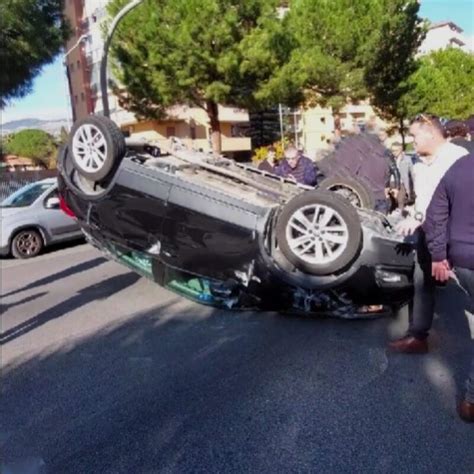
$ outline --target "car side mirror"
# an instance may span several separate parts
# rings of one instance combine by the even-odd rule
[[[60,202],[59,197],[51,197],[47,199],[45,203],[45,207],[48,209],[59,209],[60,207]]]

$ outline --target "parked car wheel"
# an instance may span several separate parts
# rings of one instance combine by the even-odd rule
[[[25,259],[34,257],[38,255],[41,251],[44,245],[43,239],[39,231],[32,229],[27,229],[18,232],[14,237],[12,241],[11,248],[11,252],[14,257],[18,259]]]
[[[126,150],[126,146],[124,136],[116,124],[111,120],[105,117],[99,116],[89,116],[76,122],[71,131],[69,141],[69,149],[71,154],[73,165],[77,172],[83,177],[95,182],[100,182],[114,173],[125,154]]]
[[[362,237],[361,224],[356,209],[342,198],[332,193],[321,191],[308,191],[296,196],[286,204],[278,218],[276,226],[276,235],[279,247],[284,256],[298,269],[306,273],[321,276],[333,274],[344,270],[353,262],[360,252]]]
[[[365,183],[357,179],[347,176],[332,176],[323,180],[318,187],[319,189],[329,191],[335,192],[348,200],[353,205],[356,207],[368,209],[374,209],[375,205],[375,197],[369,186]]]

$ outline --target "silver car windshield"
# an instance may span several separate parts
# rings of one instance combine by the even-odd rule
[[[51,188],[51,184],[43,183],[40,184],[34,183],[23,187],[9,196],[1,203],[1,207],[27,207],[34,203],[45,191]]]

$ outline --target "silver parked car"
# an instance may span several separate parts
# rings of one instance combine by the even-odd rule
[[[75,219],[68,216],[60,208],[60,201],[57,188],[57,181],[54,177],[26,185],[9,196],[0,205],[0,219],[1,223],[0,244],[0,255],[5,256],[11,254],[16,258],[26,259],[38,255],[45,246],[52,244],[82,238],[82,233]]]

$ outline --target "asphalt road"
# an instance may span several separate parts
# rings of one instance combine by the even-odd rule
[[[470,332],[462,307],[463,296],[453,288],[443,291],[433,338],[433,350],[427,357],[386,354],[385,341],[404,332],[406,314],[370,321],[347,321],[300,318],[270,314],[223,312],[195,305],[103,258],[86,244],[49,253],[31,261],[1,260],[2,344],[2,374],[0,412],[0,449],[3,474],[72,473],[263,473],[474,473],[474,427],[457,419],[454,400],[461,393],[469,365]]]

